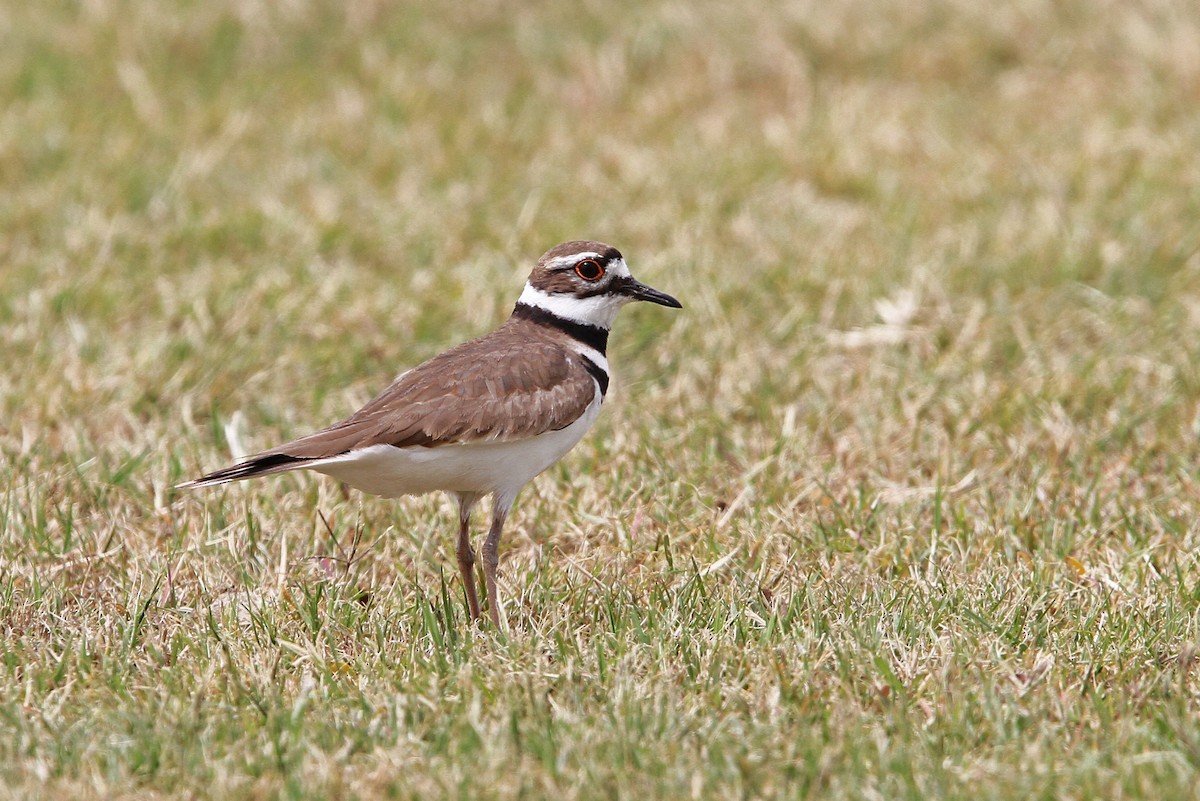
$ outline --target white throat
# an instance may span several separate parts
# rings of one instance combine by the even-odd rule
[[[611,294],[602,294],[586,298],[580,298],[569,295],[547,293],[527,283],[517,302],[539,308],[561,318],[577,323],[606,329],[610,329],[620,308],[631,300],[626,296]]]

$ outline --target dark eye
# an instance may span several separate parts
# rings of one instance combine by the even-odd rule
[[[579,277],[587,281],[596,281],[603,277],[605,270],[597,261],[590,259],[586,259],[579,262],[575,265],[575,271]]]

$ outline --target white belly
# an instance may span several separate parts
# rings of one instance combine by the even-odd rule
[[[579,441],[594,422],[600,411],[601,397],[598,391],[596,397],[581,417],[565,428],[518,441],[473,443],[432,447],[413,447],[399,448],[388,445],[376,445],[328,459],[310,463],[304,466],[331,476],[362,491],[385,497],[394,497],[440,490],[481,494],[497,493],[514,495],[529,480],[556,462]]]

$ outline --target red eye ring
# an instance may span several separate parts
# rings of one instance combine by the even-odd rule
[[[593,259],[584,259],[577,263],[574,268],[577,275],[585,281],[593,282],[602,278],[605,273],[605,269],[600,263]]]

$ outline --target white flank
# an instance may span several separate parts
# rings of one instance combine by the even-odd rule
[[[517,302],[540,308],[561,318],[574,322],[606,329],[610,329],[619,310],[631,300],[629,296],[614,294],[601,294],[586,298],[580,298],[569,295],[551,294],[538,289],[527,283]]]
[[[562,343],[567,347],[574,351],[604,371],[608,378],[612,378],[612,373],[608,367],[608,361],[604,355],[590,345],[586,345],[576,339],[571,339],[571,341]]]
[[[575,352],[589,360],[599,367],[607,374],[611,375],[609,364],[605,356],[596,349],[577,340],[572,339],[564,343],[564,344]]]
[[[488,441],[431,447],[420,446],[401,448],[388,445],[375,445],[338,456],[297,465],[329,475],[367,493],[389,497],[443,490],[481,495],[491,493],[511,500],[525,483],[556,462],[576,444],[593,424],[600,411],[601,397],[597,390],[594,400],[577,420],[565,428],[514,441]]]

